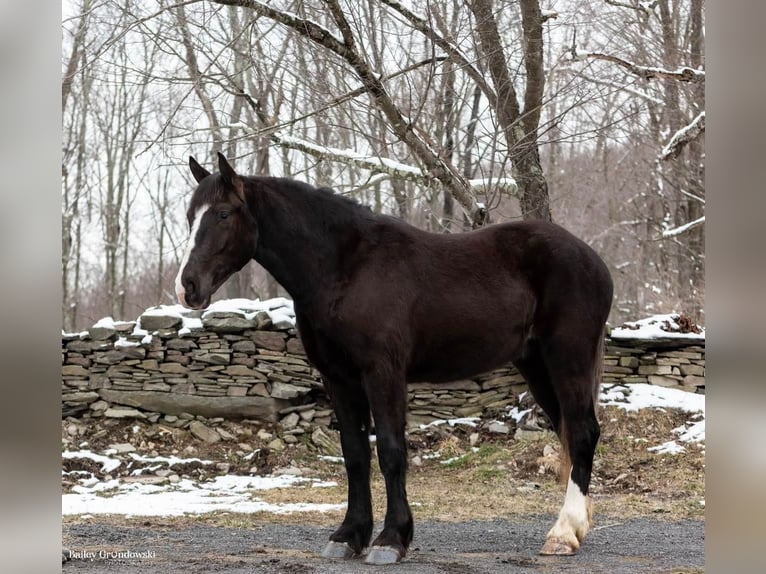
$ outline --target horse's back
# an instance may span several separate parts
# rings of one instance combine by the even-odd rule
[[[561,227],[547,222],[525,221],[497,225],[462,234],[445,235],[425,234],[410,271],[416,279],[417,296],[410,314],[411,328],[415,335],[409,377],[413,380],[444,380],[466,376],[501,365],[522,356],[528,337],[561,328],[601,331],[611,300],[611,279],[604,263],[589,246]],[[589,320],[593,325],[590,330],[586,324]]]

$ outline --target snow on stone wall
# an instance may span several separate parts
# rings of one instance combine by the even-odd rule
[[[136,322],[116,322],[106,317],[82,333],[62,333],[62,416],[99,417],[137,417],[156,422],[160,415],[217,417],[277,421],[299,433],[310,424],[329,424],[333,415],[318,372],[310,366],[295,328],[295,317],[291,300],[279,298],[265,301],[239,299],[219,301],[203,311],[192,311],[179,306],[163,306],[146,310]],[[653,331],[648,333],[633,327],[613,331],[606,344],[603,385],[646,383],[701,393],[705,392],[705,332],[685,337]],[[434,420],[491,415],[516,402],[517,396],[528,388],[512,364],[473,378],[444,384],[418,383],[409,385],[409,424],[427,423]]]

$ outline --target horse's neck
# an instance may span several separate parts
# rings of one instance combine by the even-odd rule
[[[274,190],[271,185],[256,186],[251,187],[248,203],[259,227],[259,236],[255,259],[285,288],[295,301],[301,303],[304,308],[315,303],[318,296],[328,291],[320,288],[325,284],[335,281],[335,269],[338,245],[333,243],[334,238],[318,232],[315,228],[321,224],[316,215],[299,206],[301,190]],[[322,236],[322,242],[316,241],[317,236]]]

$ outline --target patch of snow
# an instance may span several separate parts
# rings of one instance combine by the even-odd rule
[[[683,442],[701,442],[705,440],[705,419],[697,422],[690,422],[685,425],[674,430],[673,432],[679,434],[679,440]]]
[[[248,320],[254,318],[258,312],[267,312],[273,323],[285,321],[295,325],[295,315],[293,302],[285,298],[280,297],[262,301],[258,299],[229,299],[217,301],[211,304],[205,311],[202,316],[203,320],[207,314],[214,312],[224,312],[238,314]]]
[[[669,314],[659,314],[634,322],[626,322],[624,327],[617,327],[613,328],[610,335],[612,339],[626,338],[633,339],[679,338],[686,339],[705,339],[705,330],[703,328],[701,333],[683,333],[679,332],[680,327],[676,321],[679,315],[675,313]],[[666,324],[672,329],[668,332],[660,327]]]
[[[685,452],[685,448],[674,441],[669,441],[660,445],[648,448],[647,450],[651,452],[655,452],[659,454],[677,454]]]
[[[115,320],[111,317],[104,317],[98,321],[92,326],[95,328],[100,328],[115,329]]]
[[[189,334],[194,330],[202,330],[203,328],[202,319],[195,317],[188,317],[184,316],[182,319],[182,327],[178,330],[178,334],[181,336]]]
[[[445,419],[441,419],[435,420],[427,424],[420,424],[418,428],[423,429],[438,426],[446,424],[451,427],[458,425],[465,425],[471,427],[476,427],[478,423],[481,419],[477,417],[463,417],[465,418]]]
[[[139,342],[129,340],[124,337],[118,337],[114,344],[114,348],[123,348],[136,347],[141,346]]]
[[[615,385],[607,389],[602,387],[600,401],[602,405],[612,405],[617,406],[627,411],[637,411],[644,408],[676,408],[692,414],[691,419],[702,419],[697,421],[693,420],[671,431],[679,437],[646,450],[660,454],[676,454],[685,452],[686,448],[680,443],[698,443],[701,447],[705,439],[705,396],[671,388],[667,388],[648,384],[637,383],[624,386]],[[646,439],[637,438],[636,441],[646,442]]]
[[[321,460],[328,462],[335,463],[344,463],[344,457],[337,456],[319,455],[318,454],[318,459]]]
[[[518,424],[523,417],[527,414],[533,410],[530,409],[519,410],[518,406],[513,406],[508,412],[507,417],[512,418]],[[521,396],[520,399],[521,401]]]
[[[151,457],[132,452],[131,452],[127,455],[134,460],[140,462],[152,463],[157,462],[161,463],[164,462],[171,466],[178,464],[181,464],[195,462],[205,465],[213,464],[213,461],[196,458],[180,458],[172,455],[170,456],[159,456]]]
[[[345,509],[346,504],[316,504],[310,503],[270,504],[252,496],[252,491],[291,487],[300,484],[307,483],[312,487],[335,487],[338,483],[285,475],[273,476],[218,476],[212,481],[198,483],[188,479],[181,479],[178,483],[167,485],[132,483],[120,483],[117,479],[105,482],[89,482],[89,486],[79,485],[72,488],[73,492],[62,495],[62,514],[67,515],[89,515],[116,514],[130,516],[176,516],[221,511],[242,513],[269,512],[280,514],[308,511],[326,512]],[[99,496],[100,492],[117,490],[109,496]]]
[[[612,386],[608,388],[602,387],[600,397],[601,404],[606,406],[613,405],[628,411],[635,411],[645,408],[676,408],[692,413],[705,411],[705,396],[681,390],[642,383],[636,383],[625,386]]]
[[[145,310],[141,315],[169,317],[176,317],[181,318],[191,311],[179,304],[175,304],[173,305],[159,305]]]
[[[117,468],[123,463],[120,460],[97,454],[87,451],[82,450],[80,451],[66,451],[62,452],[62,458],[68,459],[83,458],[92,460],[102,465],[101,470],[102,472],[107,473],[111,472]]]

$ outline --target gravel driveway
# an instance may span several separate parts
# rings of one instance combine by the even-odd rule
[[[65,572],[188,574],[217,572],[240,573],[328,574],[392,572],[399,574],[458,574],[558,572],[618,573],[687,573],[704,571],[704,522],[695,520],[672,522],[643,518],[617,522],[606,520],[588,535],[584,549],[575,557],[543,557],[536,554],[554,518],[543,516],[517,520],[474,521],[462,523],[416,522],[415,539],[406,560],[395,566],[367,566],[359,559],[343,562],[328,561],[317,556],[332,530],[325,527],[311,526],[294,525],[260,524],[248,529],[193,525],[180,528],[99,524],[72,524],[63,526],[63,544],[76,553],[94,552],[95,559],[76,557],[62,565]],[[99,555],[100,550],[107,554],[122,551],[146,554],[128,558]]]

